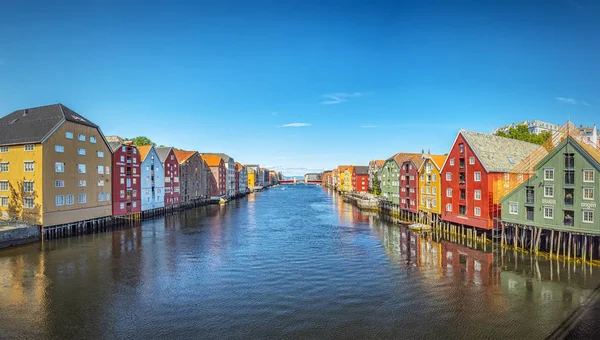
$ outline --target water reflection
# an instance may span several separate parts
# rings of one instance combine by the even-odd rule
[[[429,338],[544,337],[589,296],[598,283],[600,270],[538,258],[521,253],[497,251],[492,247],[435,234],[420,234],[389,222],[386,217],[360,211],[326,190],[313,187],[297,186],[284,191],[268,190],[225,206],[203,207],[144,222],[141,226],[107,233],[55,240],[0,252],[0,338],[199,338],[265,338]]]

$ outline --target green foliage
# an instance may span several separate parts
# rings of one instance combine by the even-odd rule
[[[128,138],[124,138],[124,140],[128,141],[132,141],[135,146],[152,145],[157,145],[151,139],[145,136],[136,136],[138,137]]]
[[[375,175],[375,177],[373,180],[373,186],[371,189],[370,193],[371,193],[378,196],[381,195],[381,184],[379,180],[377,175]]]
[[[37,192],[27,193],[24,190],[24,180],[22,180],[17,182],[16,187],[11,184],[9,184],[11,196],[9,201],[8,212],[10,218],[14,220],[21,221],[31,225],[40,225],[41,209],[40,205],[36,203],[33,208],[24,208],[24,198],[30,197],[37,201]]]
[[[551,132],[547,131],[543,131],[541,134],[530,133],[527,125],[523,124],[519,124],[519,125],[511,127],[508,132],[499,131],[494,135],[528,142],[540,145],[544,143],[547,139],[551,137]]]

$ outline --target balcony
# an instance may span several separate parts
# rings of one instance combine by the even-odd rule
[[[564,217],[564,218],[563,222],[564,226],[569,226],[573,227],[574,225],[574,219],[571,217]]]

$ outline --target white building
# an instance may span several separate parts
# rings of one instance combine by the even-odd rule
[[[511,129],[509,128],[515,127],[519,125],[527,125],[530,133],[538,134],[545,131],[552,132],[558,130],[560,126],[555,124],[542,121],[538,120],[526,120],[519,123],[515,123],[497,128],[491,133],[494,134],[500,131],[507,133]]]
[[[164,173],[165,175],[164,167],[159,158],[158,154],[153,146],[140,146],[138,149],[140,153],[141,162],[141,197],[142,211],[165,207]]]

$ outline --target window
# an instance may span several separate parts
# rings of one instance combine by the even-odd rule
[[[23,191],[26,193],[33,193],[34,191],[34,181],[24,181],[23,184]]]
[[[583,191],[583,199],[586,200],[593,200],[594,198],[594,188],[585,188],[584,186]]]
[[[7,162],[1,162],[0,165],[0,172],[9,172],[9,163]]]
[[[450,160],[450,166],[454,166],[454,158],[453,158],[451,159]]]
[[[136,178],[132,178],[134,179],[132,180],[134,185],[137,183],[137,179]]]
[[[24,171],[27,172],[34,172],[34,162],[32,161],[25,161],[24,164]]]
[[[564,156],[565,164],[565,168],[569,169],[573,169],[574,167],[574,154],[572,153],[565,153]]]
[[[81,204],[85,204],[87,199],[87,197],[85,193],[83,193],[78,195],[78,203]]]
[[[527,207],[526,208],[526,219],[529,221],[534,221],[534,207],[529,206]]]
[[[593,223],[594,221],[593,211],[591,210],[584,210],[583,213],[583,222],[586,223]]]
[[[82,134],[79,134],[78,136],[78,140],[81,141],[85,142],[86,140],[86,136]]]
[[[435,208],[437,204],[437,200],[435,198],[433,199],[432,200],[432,207],[434,207]]]
[[[435,174],[430,175],[432,176],[432,182],[436,182],[437,178],[437,175]]]
[[[565,185],[574,185],[575,183],[575,175],[573,170],[566,170],[564,171],[565,181]]]
[[[28,145],[24,145],[24,151],[34,151],[35,146],[32,144],[26,144]]]
[[[96,142],[96,137],[94,136],[90,136],[89,140],[91,144],[92,143],[95,144]]]
[[[105,166],[105,174],[108,175],[110,174],[110,168],[109,166]]]
[[[64,173],[65,168],[65,164],[61,162],[55,162],[55,172],[58,173]]]
[[[544,189],[544,197],[546,197],[550,198],[554,197],[554,187],[552,186],[545,186]]]
[[[86,180],[79,180],[78,182],[78,186],[81,187],[86,187]]]
[[[432,194],[435,195],[437,194],[437,188],[436,187],[432,187]]]
[[[507,156],[507,159],[511,165],[514,165],[515,163],[514,159],[511,157]]]
[[[9,190],[9,186],[8,181],[0,181],[0,191],[4,191],[4,192]]]
[[[170,158],[172,160],[174,160],[174,155],[171,155]]]
[[[132,195],[133,197],[137,197],[137,190],[132,190]],[[160,189],[158,189],[159,194],[160,193]]]
[[[55,200],[55,205],[58,206],[64,206],[65,200],[65,199],[64,195],[56,195]]]
[[[24,200],[24,204],[23,202],[24,208],[29,209],[33,209],[34,207],[34,198],[32,197],[25,197]]]
[[[62,145],[57,145],[59,144],[55,145],[55,152],[60,153],[64,153],[64,146]]]
[[[553,181],[554,179],[554,169],[544,169],[544,180],[549,181]]]
[[[123,173],[121,174],[125,173],[125,167],[120,167],[120,173]]]
[[[120,198],[124,198],[125,196],[125,190],[120,190]]]
[[[543,208],[544,212],[543,213],[543,217],[546,219],[553,219],[554,217],[554,208],[550,206],[544,206]]]
[[[422,174],[420,176],[420,181],[425,181],[425,176],[426,175]]]
[[[104,152],[102,151],[97,151],[97,157],[100,158],[104,158]]]
[[[105,199],[106,201],[110,201],[110,194],[111,193],[107,192],[105,194]]]
[[[125,178],[121,177],[120,180],[120,184],[125,184]]]
[[[120,203],[120,209],[124,209],[125,207],[125,203]]]
[[[594,182],[594,171],[592,170],[584,170],[583,173],[583,181],[586,182]]]
[[[78,164],[78,173],[81,174],[85,174],[86,172],[86,165],[84,164]]]
[[[125,162],[125,158],[122,154],[120,157],[120,162]]]
[[[430,188],[428,185],[426,188],[426,193],[429,194],[430,194]]]
[[[66,132],[65,135],[66,138],[69,139],[73,139],[73,133],[71,132]]]
[[[451,188],[447,188],[446,193],[446,197],[452,197],[452,190]]]
[[[127,150],[126,146],[122,146],[121,150],[122,148],[122,152],[126,152]],[[122,156],[121,156],[122,158],[124,157]]]
[[[459,205],[459,214],[462,215],[466,215],[466,206],[464,205]]]
[[[475,207],[474,210],[474,215],[477,216],[481,216],[481,209],[479,207]]]
[[[55,183],[55,187],[58,188],[63,188],[64,186],[64,180],[56,180]]]
[[[474,157],[470,157],[469,159],[469,163],[470,165],[474,165],[475,163],[475,159]]]
[[[98,182],[98,186],[101,187],[103,187],[105,184],[104,180],[99,180]]]
[[[84,148],[78,148],[78,155],[86,155],[86,149]]]
[[[74,205],[74,194],[67,194],[69,195],[65,195],[65,205]]]
[[[509,214],[516,215],[518,215],[518,206],[517,202],[509,202]]]
[[[105,198],[105,196],[104,192],[99,192],[98,195],[98,202],[104,202]]]
[[[481,200],[481,190],[475,190],[474,193],[474,199],[477,200]]]
[[[465,144],[461,143],[459,145],[459,151],[461,154],[464,153],[464,145]]]
[[[474,172],[474,181],[479,182],[477,181],[481,181],[481,172]]]
[[[8,206],[8,201],[9,203],[8,197],[4,196],[5,197],[0,197],[0,206],[8,207],[6,206]]]
[[[452,179],[452,173],[450,172],[446,172],[446,179],[447,181],[451,181]]]
[[[421,194],[424,194],[425,192],[425,188],[423,185],[421,188]]]
[[[0,146],[0,153],[7,153],[9,151],[9,147],[7,146]]]
[[[525,202],[527,204],[534,204],[535,200],[534,191],[534,187],[532,186],[526,186],[525,189],[526,189],[525,192],[526,193]]]

